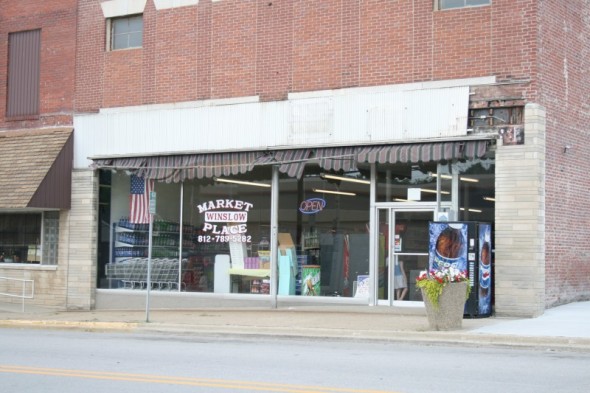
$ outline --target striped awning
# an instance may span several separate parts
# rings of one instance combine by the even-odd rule
[[[357,147],[334,147],[332,148],[323,148],[315,150],[315,158],[319,160],[319,166],[326,170],[342,171],[346,172],[357,171],[356,160],[359,148]]]
[[[486,140],[466,141],[408,144],[295,149],[274,151],[236,152],[121,158],[94,159],[93,168],[131,170],[138,176],[168,183],[189,180],[246,174],[259,165],[278,165],[278,171],[292,178],[301,178],[306,164],[311,160],[315,160],[323,170],[348,172],[357,171],[357,163],[412,163],[459,159],[471,159],[481,157],[487,152],[490,143],[487,139]]]
[[[295,150],[287,150],[277,151],[273,153],[274,162],[279,163],[279,172],[287,174],[289,177],[300,178],[302,177],[305,165],[312,155],[314,149],[299,149]]]
[[[479,140],[475,141],[463,141],[411,144],[389,145],[369,146],[360,148],[357,157],[358,162],[367,163],[413,163],[459,159],[472,159],[482,157],[487,152],[490,142],[487,140]]]
[[[264,152],[229,152],[227,153],[203,154],[125,158],[95,159],[92,167],[99,169],[112,169],[133,170],[137,176],[169,183],[174,182],[181,182],[187,180],[244,174],[252,170],[257,165],[267,162],[271,158]]]

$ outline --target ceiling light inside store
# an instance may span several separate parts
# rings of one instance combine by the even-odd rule
[[[235,184],[252,186],[269,188],[272,186],[271,185],[263,183],[252,182],[229,179],[219,178],[214,178],[214,180],[218,182]]]
[[[484,200],[492,202],[495,202],[495,198],[491,197],[483,197],[483,201]]]
[[[478,213],[482,213],[482,210],[476,209],[467,209],[467,211],[472,212]],[[465,208],[460,208],[461,211],[465,211]]]
[[[366,184],[370,184],[370,180],[360,179],[348,177],[332,175],[330,174],[321,174],[320,176],[324,179],[328,179],[344,181],[357,183]]]
[[[478,179],[466,177],[461,176],[459,179],[462,181],[467,182],[478,183],[479,181]],[[442,179],[446,179],[448,180],[452,179],[452,176],[450,175],[449,175],[444,174],[440,175]],[[439,174],[432,174],[433,177],[437,177],[438,175]]]
[[[423,192],[432,193],[436,194],[438,192],[435,190],[431,189],[421,188],[420,190]],[[441,190],[440,194],[446,195],[450,194],[450,192]]]
[[[315,189],[315,188],[311,190],[314,192],[323,193],[341,195],[352,196],[356,196],[356,193],[349,192],[335,191],[320,189]]]

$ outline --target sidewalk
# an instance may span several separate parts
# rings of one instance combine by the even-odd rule
[[[172,334],[208,336],[281,337],[316,339],[341,339],[370,340],[462,345],[492,345],[590,352],[590,302],[580,302],[549,309],[541,317],[530,319],[517,319],[493,317],[478,319],[464,319],[462,330],[441,332],[429,331],[425,310],[418,308],[357,307],[299,307],[272,309],[262,308],[240,309],[156,310],[150,310],[148,323],[145,311],[100,310],[90,311],[58,311],[28,307],[23,314],[19,306],[0,303],[0,327],[74,329],[98,331],[136,332],[150,334]]]

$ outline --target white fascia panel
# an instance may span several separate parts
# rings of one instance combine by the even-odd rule
[[[154,0],[154,2],[156,10],[159,10],[177,8],[187,6],[198,5],[199,1],[200,0]]]
[[[101,7],[105,18],[111,18],[137,14],[142,14],[144,11],[147,1],[148,0],[110,0],[112,1],[101,2]]]
[[[389,85],[347,88],[334,90],[324,90],[289,93],[287,99],[301,99],[325,97],[338,96],[344,96],[360,94],[390,93],[404,91],[431,89],[446,88],[467,86],[488,85],[496,83],[496,76],[487,76],[485,77],[470,78],[447,80],[425,81],[423,82]]]

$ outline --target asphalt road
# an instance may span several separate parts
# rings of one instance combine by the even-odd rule
[[[96,333],[34,329],[0,329],[0,371],[1,391],[10,392],[78,393],[109,392],[287,392],[291,393],[362,392],[387,392],[410,393],[433,392],[476,393],[517,392],[522,393],[565,392],[587,392],[590,381],[588,370],[590,354],[585,353],[507,348],[471,347],[354,341],[342,339],[227,338],[223,337]]]

